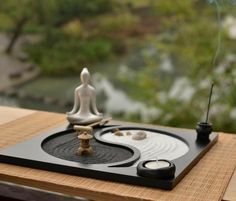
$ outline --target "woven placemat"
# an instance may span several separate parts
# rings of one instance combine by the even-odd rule
[[[124,184],[75,176],[40,170],[0,163],[0,179],[31,186],[73,195],[77,195],[91,199],[96,200],[151,200],[169,201],[173,200],[186,201],[191,200],[200,201],[207,200],[211,201],[216,200],[221,200],[228,183],[236,166],[236,135],[220,134],[218,142],[211,149],[174,189],[170,191]],[[50,129],[65,122],[65,116],[53,113],[41,112],[37,112],[9,123],[0,126],[0,146],[1,148],[9,146],[30,138],[38,134],[43,131]]]
[[[0,125],[0,148],[3,148],[18,143],[27,139],[29,139],[44,131],[51,129],[56,126],[65,123],[65,115],[60,114],[56,113],[44,112],[35,112],[35,113],[25,116],[14,121],[9,122],[2,125]]]

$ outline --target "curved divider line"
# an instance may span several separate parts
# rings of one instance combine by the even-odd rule
[[[102,141],[105,141],[110,143],[117,144],[134,147],[141,151],[141,155],[139,161],[145,160],[146,159],[152,159],[156,158],[157,155],[161,155],[166,153],[164,152],[170,152],[174,150],[176,150],[176,144],[182,143],[186,145],[186,150],[182,151],[183,152],[182,154],[178,152],[177,156],[172,159],[170,159],[166,156],[167,158],[164,157],[163,159],[167,159],[172,160],[181,157],[186,154],[189,150],[189,144],[185,139],[180,136],[173,133],[167,132],[166,131],[149,128],[138,127],[132,126],[127,126],[123,127],[122,126],[118,127],[115,127],[111,129],[104,129],[99,133],[97,133],[97,137],[102,138]],[[160,142],[157,143],[152,143],[154,147],[150,147],[150,140],[142,143],[145,143],[142,145],[147,145],[149,148],[146,147],[144,151],[143,146],[140,146],[140,142],[135,140],[133,145],[130,140],[130,139],[126,138],[129,136],[122,136],[118,137],[112,136],[109,135],[113,135],[112,129],[116,128],[120,130],[121,131],[129,131],[129,130],[133,132],[137,131],[142,130],[147,132],[147,137],[150,138],[150,134],[154,135],[158,135],[159,134],[161,138],[159,139],[163,138],[161,136],[165,137],[165,136],[171,139],[170,141],[166,141],[164,138],[161,144]],[[177,142],[172,141],[175,139]],[[136,162],[132,165],[135,166]],[[147,158],[146,156],[150,156],[150,158],[149,157]],[[150,149],[152,153],[148,153],[150,152]],[[126,140],[128,140],[127,142],[126,144]]]
[[[121,126],[117,126],[113,127],[105,128],[101,130],[94,133],[94,138],[101,143],[108,145],[116,146],[117,147],[124,148],[133,152],[133,156],[130,158],[126,160],[112,164],[108,165],[108,167],[125,167],[133,165],[134,163],[140,159],[141,153],[137,148],[130,145],[125,144],[121,143],[115,143],[105,140],[101,137],[102,135],[115,129],[116,128],[121,128]]]
[[[133,155],[131,158],[117,162],[102,164],[97,164],[95,163],[93,164],[98,166],[100,165],[104,166],[105,165],[108,167],[126,167],[130,166],[135,163],[139,159],[141,155],[140,151],[136,148],[128,145],[118,144],[108,142],[100,138],[99,133],[103,131],[102,127],[100,131],[95,131],[94,135],[94,139],[100,143],[105,145],[118,147],[130,151]],[[51,156],[56,157],[57,159],[57,157],[52,155],[46,151],[43,147],[44,144],[53,139],[56,137],[72,133],[73,132],[75,132],[74,129],[67,129],[69,130],[64,130],[53,134],[45,138],[41,143],[41,147],[43,151]],[[110,127],[110,126],[107,128],[113,128],[113,129],[117,127]],[[83,163],[77,162],[79,164],[84,165]],[[67,159],[62,159],[65,160]]]

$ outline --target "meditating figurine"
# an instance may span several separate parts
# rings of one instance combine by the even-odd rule
[[[103,114],[99,113],[96,105],[96,101],[95,88],[90,85],[89,84],[90,78],[90,74],[87,68],[83,68],[83,69],[80,76],[82,84],[75,89],[74,96],[74,105],[73,109],[69,112],[67,112],[67,117],[68,121],[72,124],[76,124],[87,125],[96,122],[101,121],[103,118]]]

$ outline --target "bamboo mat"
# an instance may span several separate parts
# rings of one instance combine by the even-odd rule
[[[31,186],[62,193],[84,197],[95,200],[107,200],[112,201],[124,200],[169,201],[176,200],[183,201],[188,201],[192,200],[197,201],[205,201],[221,200],[228,183],[236,166],[236,135],[230,135],[220,134],[218,142],[213,147],[199,162],[185,177],[172,191],[168,191],[157,189],[124,184],[75,176],[23,167],[0,163],[0,180],[4,180],[17,183]],[[65,116],[53,113],[41,112],[36,112],[27,116],[5,124],[0,125],[0,148],[7,147],[30,138],[42,132],[58,125],[65,123]]]
[[[23,117],[31,114],[35,112],[34,110],[29,110],[18,108],[14,108],[10,107],[0,106],[0,125]]]

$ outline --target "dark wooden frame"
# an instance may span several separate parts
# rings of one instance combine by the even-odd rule
[[[137,149],[131,146],[124,145],[114,145],[116,146],[124,146],[132,150],[134,154],[132,158],[126,160],[124,164],[121,162],[109,164],[93,164],[87,165],[75,162],[63,160],[50,155],[43,150],[41,146],[44,140],[53,136],[71,132],[74,130],[66,125],[49,131],[31,139],[2,150],[0,152],[0,162],[2,162],[39,169],[64,173],[81,176],[127,183],[152,187],[156,187],[169,190],[175,187],[178,183],[200,159],[216,142],[218,138],[218,134],[213,132],[210,136],[210,141],[205,144],[201,144],[196,141],[197,133],[193,130],[169,128],[162,127],[155,129],[147,127],[139,127],[131,125],[119,126],[114,126],[103,127],[94,134],[97,140],[113,145],[112,143],[107,142],[100,138],[101,135],[113,129],[118,127],[120,130],[139,129],[156,132],[175,137],[185,142],[189,147],[189,151],[184,155],[172,161],[176,167],[175,177],[173,179],[163,180],[138,176],[137,173],[136,167],[130,166],[138,157],[140,153]]]

